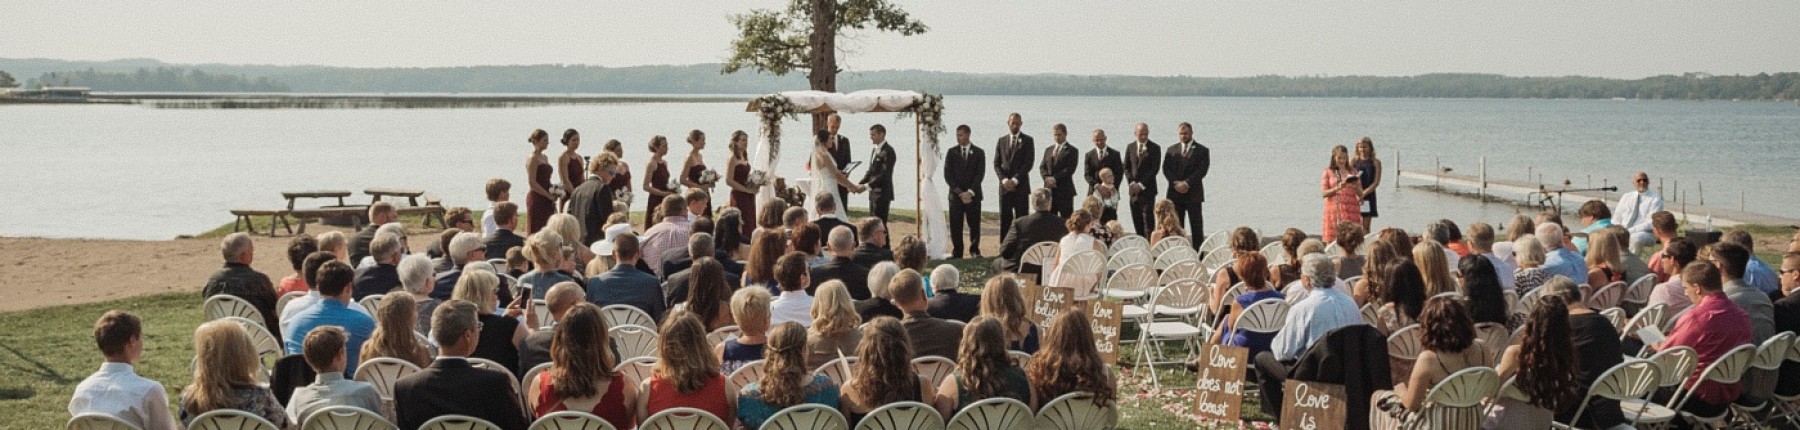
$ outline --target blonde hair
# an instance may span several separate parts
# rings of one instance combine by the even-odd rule
[[[1615,270],[1621,270],[1623,266],[1620,248],[1618,244],[1618,236],[1611,228],[1594,231],[1588,235],[1588,249],[1585,258],[1586,265],[1591,269],[1603,264]]]
[[[330,231],[316,236],[319,251],[331,252],[335,254],[341,254],[336,256],[340,261],[348,258],[347,253],[348,239],[343,233],[336,231]],[[341,248],[347,251],[343,253],[337,252]]]
[[[496,293],[499,283],[499,279],[494,273],[484,270],[464,270],[457,282],[452,293],[452,299],[467,301],[477,305],[477,314],[486,314],[494,312],[498,306]]]
[[[809,332],[823,336],[836,334],[848,330],[853,330],[862,323],[860,316],[856,311],[850,296],[845,286],[842,282],[834,280],[823,283],[816,291],[816,295],[810,310],[812,322]]]
[[[430,364],[431,358],[427,350],[420,342],[415,333],[415,326],[418,318],[416,302],[405,297],[396,297],[392,300],[382,300],[375,312],[377,327],[364,343],[358,359],[364,362],[380,357],[391,357],[401,359],[422,367]]]
[[[681,393],[695,393],[704,387],[709,380],[720,374],[720,362],[707,343],[705,326],[693,313],[682,311],[667,318],[660,330],[657,361],[654,367],[654,375],[668,380]]]
[[[1023,296],[1018,281],[1011,276],[999,276],[989,280],[982,292],[979,305],[980,315],[993,316],[1001,322],[1007,333],[1008,342],[1021,342],[1028,336],[1032,324],[1028,318]]]
[[[579,220],[572,215],[565,213],[559,213],[551,216],[547,222],[545,230],[556,233],[562,240],[559,246],[569,244],[579,243],[582,238],[583,230]]]
[[[213,320],[200,325],[194,333],[195,362],[192,384],[186,387],[180,395],[182,409],[190,413],[196,414],[218,409],[235,408],[238,402],[233,396],[234,386],[255,386],[257,373],[261,371],[261,362],[247,332],[235,322],[227,320]]]
[[[1415,245],[1412,249],[1412,256],[1421,273],[1425,283],[1427,297],[1435,296],[1442,293],[1458,291],[1449,271],[1447,257],[1442,246],[1434,240],[1426,239]]]
[[[537,271],[546,272],[556,271],[562,262],[564,238],[550,228],[533,233],[525,242],[522,252],[526,259],[532,263]]]
[[[770,324],[770,308],[771,296],[765,288],[741,288],[732,295],[730,301],[730,312],[734,320],[740,329],[745,332],[767,332]]]

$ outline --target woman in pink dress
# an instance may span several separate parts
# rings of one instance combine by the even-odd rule
[[[1321,196],[1325,199],[1321,231],[1323,238],[1327,243],[1336,239],[1336,230],[1339,223],[1345,222],[1361,224],[1360,204],[1361,188],[1357,171],[1349,162],[1348,149],[1342,145],[1336,145],[1332,150],[1330,163],[1320,177]]]

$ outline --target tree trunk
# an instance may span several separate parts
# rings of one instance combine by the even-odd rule
[[[835,42],[837,30],[835,20],[836,0],[812,0],[812,32],[809,42],[812,54],[809,65],[809,82],[812,90],[829,92],[837,92],[836,80],[837,68]],[[826,115],[813,114],[813,131],[825,130]]]

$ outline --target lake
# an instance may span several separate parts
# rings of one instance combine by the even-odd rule
[[[1411,189],[1394,190],[1393,169],[1430,170],[1436,159],[1460,173],[1475,174],[1485,156],[1490,177],[1526,180],[1530,171],[1554,183],[1626,185],[1633,172],[1645,170],[1671,194],[1676,181],[1696,204],[1703,186],[1708,205],[1736,208],[1741,195],[1749,212],[1800,215],[1800,186],[1792,169],[1800,164],[1800,106],[1776,102],[1436,99],[1326,99],[946,96],[945,124],[973,126],[973,141],[991,153],[1009,112],[1020,112],[1041,153],[1054,123],[1067,123],[1072,143],[1087,151],[1092,129],[1106,129],[1112,148],[1123,149],[1136,122],[1148,122],[1153,141],[1173,144],[1177,122],[1190,121],[1213,156],[1206,208],[1209,229],[1249,224],[1268,234],[1293,225],[1316,235],[1320,219],[1319,177],[1332,147],[1370,135],[1387,167],[1377,225],[1416,230],[1431,219],[1501,222],[1519,209]],[[9,154],[0,161],[8,181],[0,190],[0,236],[162,239],[205,231],[231,220],[230,208],[282,208],[281,190],[338,189],[358,191],[351,203],[368,203],[361,190],[372,187],[419,188],[442,198],[446,205],[486,208],[481,185],[494,176],[514,182],[514,202],[523,201],[528,132],[541,127],[557,137],[564,128],[578,128],[584,137],[583,154],[594,155],[608,138],[622,140],[635,177],[642,178],[649,137],[660,134],[673,140],[669,162],[677,169],[688,147],[680,139],[697,127],[710,136],[704,159],[722,171],[732,130],[756,133],[757,119],[739,103],[651,103],[487,109],[249,110],[154,109],[141,106],[63,105],[0,105],[0,146]],[[913,119],[885,113],[848,115],[841,133],[854,140],[854,160],[868,160],[868,126],[884,123],[899,155],[897,210],[913,207]],[[807,154],[807,121],[787,122],[780,170],[797,172]],[[852,195],[850,206],[866,206],[866,196]],[[954,133],[945,134],[943,145],[954,145]]]

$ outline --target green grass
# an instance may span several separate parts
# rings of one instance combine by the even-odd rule
[[[144,319],[145,354],[136,369],[141,376],[164,383],[171,399],[177,398],[179,391],[190,379],[187,366],[192,355],[192,333],[202,320],[201,301],[197,292],[159,294],[98,303],[60,306],[4,313],[0,313],[0,418],[0,429],[42,429],[61,428],[68,419],[67,403],[76,385],[99,367],[103,360],[92,340],[91,329],[95,320],[106,311],[116,309],[133,312]]]

